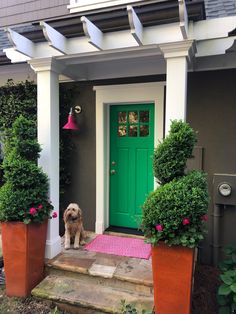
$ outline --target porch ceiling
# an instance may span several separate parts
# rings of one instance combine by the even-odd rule
[[[64,59],[59,59],[65,61],[65,65],[64,75],[72,78],[75,80],[95,80],[112,78],[127,77],[132,77],[150,75],[164,74],[166,66],[164,58],[161,54],[160,50],[156,48],[156,54],[143,56],[140,53],[140,56],[136,54],[126,54],[126,57],[124,56],[116,59],[114,55],[110,56],[106,54],[98,55],[97,54],[98,58],[94,58],[94,56],[84,56],[84,58],[79,56],[66,60]]]

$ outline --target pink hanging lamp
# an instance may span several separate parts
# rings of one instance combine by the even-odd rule
[[[73,109],[71,106],[70,111],[68,116],[68,120],[67,122],[63,127],[63,129],[74,130],[79,130],[79,128],[77,124],[76,123],[75,118],[73,114]],[[76,110],[75,111],[76,113],[80,113],[81,112],[81,108],[80,106],[76,106]]]

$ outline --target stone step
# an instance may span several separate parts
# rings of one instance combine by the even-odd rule
[[[113,289],[122,290],[128,292],[142,293],[144,295],[149,296],[153,296],[153,287],[145,286],[147,285],[138,284],[125,280],[125,281],[115,278],[116,277],[109,278],[98,276],[86,274],[77,273],[68,271],[66,271],[59,269],[51,268],[48,274],[53,276],[62,277],[66,276],[66,277],[75,279],[83,283],[85,282],[90,284],[91,286],[95,284],[95,285],[99,285],[103,287],[108,287]]]
[[[130,258],[115,256],[104,254],[93,253],[81,250],[77,256],[73,251],[64,253],[55,259],[48,262],[47,265],[47,274],[58,276],[65,275],[72,278],[76,278],[84,282],[90,282],[91,285],[98,283],[103,286],[108,286],[117,289],[122,289],[126,291],[131,291],[140,292],[148,296],[153,294],[153,283],[152,276],[151,261],[142,259]]]
[[[148,296],[142,293],[135,291],[132,292],[123,290],[113,287],[101,285],[99,282],[88,282],[65,275],[48,275],[37,287],[33,289],[32,294],[35,298],[40,298],[52,301],[57,304],[66,304],[73,307],[79,311],[74,313],[90,313],[89,310],[93,313],[120,313],[122,300],[125,300],[125,304],[133,304],[137,309],[140,314],[144,308],[147,312],[151,312],[153,308],[153,295]],[[80,310],[84,308],[84,311]]]

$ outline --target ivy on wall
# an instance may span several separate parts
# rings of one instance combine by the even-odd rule
[[[28,119],[37,120],[37,87],[33,81],[27,81],[16,83],[11,79],[4,86],[0,87],[0,140],[10,132],[13,123],[18,116],[22,115]],[[71,181],[71,175],[69,167],[70,164],[69,159],[73,151],[73,145],[70,133],[61,131],[63,125],[66,123],[69,110],[73,103],[74,87],[72,84],[69,88],[65,85],[60,84],[60,195],[63,195],[67,187]],[[1,146],[0,148],[0,156],[1,154]]]
[[[33,82],[27,81],[16,84],[10,79],[5,86],[0,87],[0,131],[4,131],[11,128],[13,123],[18,116],[22,114],[25,118],[36,120],[37,112],[37,87]]]

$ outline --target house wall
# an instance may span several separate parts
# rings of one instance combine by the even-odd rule
[[[211,199],[209,211],[209,231],[201,255],[201,259],[206,262],[211,262],[210,256],[212,240],[212,222],[213,200],[213,173],[219,173],[236,174],[236,95],[235,82],[236,70],[226,70],[224,71],[217,71],[193,73],[189,73],[188,92],[188,106],[187,119],[193,128],[198,131],[198,145],[203,146],[204,150],[203,161],[203,169],[208,173],[209,191]],[[220,220],[220,240],[223,246],[234,243],[236,244],[235,230],[236,220],[236,206],[229,206],[222,210],[223,216]]]
[[[66,6],[69,5],[69,0],[25,0],[5,0],[0,2],[0,27],[19,24],[47,19],[48,18],[55,18],[61,16],[69,15],[69,11]]]
[[[70,165],[71,179],[71,183],[60,201],[61,207],[60,209],[62,213],[69,203],[74,202],[78,203],[83,211],[84,217],[84,223],[85,229],[94,231],[95,225],[96,209],[96,200],[95,196],[96,190],[96,170],[95,166],[96,162],[96,149],[95,118],[95,93],[93,90],[93,85],[90,83],[82,82],[76,86],[75,105],[80,105],[82,108],[82,112],[77,118],[77,122],[79,126],[80,130],[75,133],[71,132],[72,139],[74,144],[74,152],[72,155],[72,159],[67,161]],[[61,220],[60,234],[63,234],[64,230],[63,222]],[[64,132],[68,132],[67,130],[63,130]]]
[[[27,80],[36,82],[37,80],[35,72],[31,69],[29,65],[25,63],[21,63],[23,64],[13,64],[5,65],[0,67],[0,74],[1,72],[0,79],[0,86],[4,85],[7,83],[8,79],[13,79],[15,83]]]

